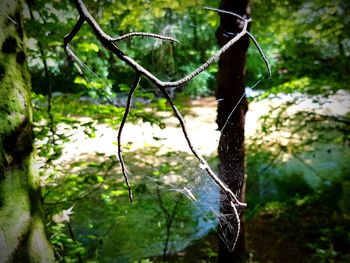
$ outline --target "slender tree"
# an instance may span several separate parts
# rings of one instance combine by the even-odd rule
[[[240,196],[240,200],[244,202],[244,184],[245,180],[244,161],[245,156],[244,145],[244,129],[245,117],[248,107],[248,103],[245,96],[245,90],[244,81],[246,54],[249,44],[249,39],[247,35],[242,38],[225,53],[220,56],[218,76],[218,84],[216,95],[219,102],[217,112],[217,122],[219,130],[222,131],[219,143],[218,152],[220,161],[219,168],[219,174],[220,178],[233,192],[236,196]],[[241,212],[241,225],[240,229],[235,228],[231,229],[227,226],[226,220],[231,221],[232,225],[236,225],[235,216],[224,217],[218,229],[219,236],[219,253],[218,262],[245,262],[245,253],[244,226]],[[241,18],[220,12],[220,25],[216,33],[218,44],[222,47],[241,30],[244,24]],[[220,4],[220,9],[235,13],[245,18],[249,18],[249,11],[248,0],[241,0],[237,1],[227,0],[222,0]],[[226,195],[222,193],[221,212],[225,215],[233,215],[232,207],[229,201],[225,201]],[[234,250],[233,252],[227,242],[234,242],[238,231],[240,233]],[[237,211],[241,211],[239,206]]]
[[[21,15],[22,11],[22,1],[18,0],[0,1],[0,48],[0,153],[0,262],[54,262],[53,251],[47,239],[42,218],[40,191],[37,175],[32,168],[32,153],[33,149],[32,126],[32,117],[30,99],[30,81],[23,44],[24,35]]]

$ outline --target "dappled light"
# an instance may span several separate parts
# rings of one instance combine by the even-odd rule
[[[105,1],[76,0],[70,1],[18,1],[3,0],[0,4],[0,220],[0,262],[121,262],[125,263],[188,262],[292,262],[350,262],[350,256],[350,148],[350,26],[348,1],[208,0],[186,1],[143,0]]]

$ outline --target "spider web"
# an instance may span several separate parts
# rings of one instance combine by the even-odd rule
[[[219,235],[222,240],[229,250],[233,252],[240,230],[240,223],[239,212],[235,206],[224,194],[220,194],[220,190],[216,183],[205,172],[196,160],[191,161],[179,159],[178,162],[184,164],[181,172],[181,176],[174,174],[164,175],[159,178],[148,177],[149,183],[156,183],[162,192],[168,192],[173,194],[174,200],[177,200],[179,194],[189,200],[195,211],[193,216],[198,220],[198,231],[195,236],[197,239],[203,236],[216,227],[220,227]],[[93,76],[101,81],[108,87],[108,84],[104,81],[83,62],[69,48],[68,51],[73,57],[75,61],[79,66],[88,70]],[[223,132],[232,115],[239,105],[247,92],[244,92],[234,106],[220,132]],[[227,207],[228,204],[231,209],[231,213],[225,214],[220,211],[220,207]],[[266,78],[261,76],[255,84],[249,88],[253,89]],[[101,94],[110,102],[109,94]],[[269,67],[268,62],[263,54],[265,61]]]
[[[234,248],[237,238],[231,238],[238,236],[239,230],[239,216],[236,209],[232,209],[232,213],[224,214],[220,211],[220,207],[231,203],[225,195],[220,193],[220,189],[217,185],[199,166],[197,160],[185,160],[178,156],[174,161],[183,165],[179,171],[163,175],[158,178],[152,177],[146,177],[146,182],[149,187],[159,187],[161,195],[166,193],[171,195],[175,203],[184,198],[182,202],[192,206],[193,211],[192,217],[197,221],[196,232],[193,236],[194,240],[202,238],[211,231],[216,231],[217,227],[220,227],[219,236],[230,251]],[[156,199],[155,195],[147,198]]]

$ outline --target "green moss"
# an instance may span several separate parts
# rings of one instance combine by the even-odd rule
[[[30,230],[28,230],[25,234],[21,236],[21,238],[20,242],[17,247],[15,252],[13,254],[13,258],[12,256],[11,262],[30,262],[30,257],[29,252],[27,248],[28,241],[30,236]]]
[[[30,214],[30,201],[26,190],[27,188],[29,158],[23,160],[23,164],[20,166],[16,165],[4,170],[5,176],[4,174],[5,179],[0,183],[0,189],[2,204],[0,211],[0,223],[1,229],[7,238],[5,243],[0,249],[0,253],[3,257],[3,261],[7,262],[10,258],[9,258],[20,244],[20,243],[26,239],[24,236],[29,232],[31,219]],[[13,262],[29,262],[27,261],[10,261]]]
[[[30,235],[28,244],[28,248],[27,248],[30,255],[30,262],[55,262],[54,257],[53,251],[51,246],[47,240],[46,234],[44,226],[40,217],[36,216],[37,217],[33,217],[32,224],[32,230]],[[42,242],[38,242],[39,239]]]
[[[0,143],[4,150],[9,151],[10,155],[14,154],[18,157],[20,154],[29,152],[33,149],[32,144],[31,118],[30,101],[28,93],[30,83],[26,65],[25,63],[25,53],[20,51],[16,54],[4,55],[0,54],[0,76],[1,74],[0,83],[0,104],[2,105],[0,109],[0,126],[1,128]],[[3,156],[0,156],[0,164],[3,163]],[[12,42],[7,39],[7,43]],[[4,43],[3,47],[7,45]]]
[[[27,66],[25,62],[26,58],[22,45],[23,31],[20,12],[22,1],[0,1],[0,8],[17,23],[8,23],[9,19],[0,19],[0,27],[4,30],[0,30],[0,114],[0,233],[6,238],[1,240],[0,253],[1,261],[8,262],[53,262],[52,250],[46,238],[40,210],[40,195],[37,178],[31,166],[31,153],[33,149],[32,122],[29,93],[30,89],[30,80]]]
[[[11,155],[13,161],[17,163],[21,163],[23,159],[31,153],[33,149],[32,129],[28,119],[26,118],[21,124],[3,139],[3,147],[7,154]]]

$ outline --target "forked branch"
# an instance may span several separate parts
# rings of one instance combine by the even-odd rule
[[[142,66],[125,54],[115,43],[118,41],[136,36],[158,38],[163,40],[178,41],[170,37],[150,33],[136,32],[126,34],[119,37],[111,37],[104,32],[88,11],[82,0],[73,0],[80,16],[76,24],[70,33],[65,36],[64,41],[64,47],[68,50],[68,44],[78,32],[85,21],[89,25],[103,46],[114,54],[128,65],[135,70],[137,77],[129,93],[128,99],[125,111],[118,134],[118,155],[122,168],[123,176],[128,187],[130,200],[132,201],[132,193],[124,161],[123,160],[121,148],[121,136],[123,128],[130,110],[132,97],[141,77],[147,78],[162,92],[172,109],[181,126],[185,138],[191,151],[200,163],[200,167],[207,173],[227,196],[235,211],[237,211],[236,207],[246,206],[246,204],[241,202],[231,190],[212,170],[205,160],[196,150],[192,144],[187,131],[183,117],[165,89],[169,87],[174,88],[186,85],[191,80],[206,69],[213,63],[217,61],[219,57],[244,36],[247,35],[253,40],[264,60],[270,76],[270,67],[265,56],[254,37],[247,31],[248,24],[251,20],[230,12],[218,9],[206,8],[210,10],[236,16],[243,21],[242,30],[231,39],[203,64],[184,77],[178,80],[170,82],[165,82],[159,79]]]
[[[168,87],[177,88],[184,85],[196,76],[202,72],[219,59],[219,57],[241,38],[247,33],[247,26],[251,19],[244,19],[244,23],[243,28],[240,33],[239,33],[227,43],[203,64],[184,77],[179,80],[171,82],[164,82],[159,79],[138,63],[130,57],[123,53],[121,49],[114,43],[116,38],[113,38],[104,32],[95,20],[88,11],[82,0],[74,0],[74,5],[75,4],[80,16],[76,24],[72,30],[69,34],[65,36],[64,41],[64,47],[66,48],[69,43],[78,32],[81,26],[86,21],[94,32],[96,36],[104,47],[113,53],[120,59],[133,68],[136,72],[140,72],[141,75],[147,78],[157,86],[160,87]],[[124,37],[125,36],[118,37],[123,39],[128,38],[133,36],[131,35]]]

